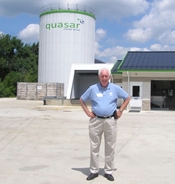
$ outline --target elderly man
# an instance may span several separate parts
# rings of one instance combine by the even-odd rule
[[[114,170],[114,159],[116,142],[117,132],[117,121],[122,115],[123,110],[126,108],[130,100],[129,95],[119,86],[115,84],[109,82],[110,78],[111,78],[111,74],[110,70],[106,68],[103,68],[99,70],[98,74],[100,82],[89,87],[85,92],[80,98],[80,103],[84,111],[89,118],[90,116],[89,125],[90,149],[91,153],[90,154],[90,170],[91,174],[87,178],[87,180],[91,180],[98,177],[99,167],[99,153],[101,141],[102,134],[104,133],[105,147],[105,160],[104,173],[105,171],[104,177],[110,181],[114,181],[114,178],[112,174]],[[123,102],[119,110],[117,110],[117,99],[122,97]],[[91,110],[89,110],[86,104],[87,99],[91,101]]]

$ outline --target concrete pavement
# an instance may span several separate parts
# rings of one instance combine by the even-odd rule
[[[89,173],[89,149],[88,126],[88,118],[79,106],[44,106],[42,101],[29,101],[17,100],[14,98],[0,98],[0,184],[87,184],[85,183],[100,184],[112,183],[121,184],[173,184],[175,180],[175,111],[158,111],[130,112],[124,111],[122,118],[118,120],[118,130],[115,163],[116,170],[113,174],[115,181],[111,182],[103,177],[104,153],[103,140],[100,152],[100,173],[99,177],[91,181],[86,181],[86,178]]]

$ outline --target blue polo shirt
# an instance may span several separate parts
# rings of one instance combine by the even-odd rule
[[[109,83],[107,87],[105,88],[102,87],[100,83],[97,84],[95,84],[89,87],[81,97],[81,98],[85,103],[88,99],[89,100],[91,101],[92,111],[98,116],[109,116],[113,114],[117,107],[117,99],[120,98],[126,100],[129,96],[120,86],[112,83]]]

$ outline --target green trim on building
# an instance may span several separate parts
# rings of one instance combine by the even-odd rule
[[[120,69],[120,67],[123,63],[128,53],[127,52],[123,59],[120,63],[117,69]]]
[[[122,72],[115,72],[111,74],[116,74],[117,75],[122,74]]]
[[[175,70],[130,70],[132,69],[124,70],[120,70],[119,68],[118,72],[128,72],[126,71],[131,72],[175,72]]]
[[[111,70],[111,74],[122,74],[122,72],[112,72],[113,68],[114,69],[117,64],[118,60],[117,60]]]
[[[120,63],[118,67],[117,66],[117,70],[119,70],[124,61],[124,58]]]
[[[147,72],[148,73],[153,72],[157,73],[158,72],[167,72],[172,73],[170,72],[175,72],[175,70],[133,70],[129,69],[127,70],[123,70],[117,69],[117,72],[111,72],[111,74],[122,74],[124,72]],[[112,69],[111,68],[111,70],[112,70]]]
[[[56,13],[73,13],[85,15],[89,16],[95,19],[95,15],[85,12],[76,10],[49,10],[51,11],[47,11],[40,14],[40,18],[41,17],[44,15]]]

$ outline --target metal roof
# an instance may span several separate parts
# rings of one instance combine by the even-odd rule
[[[94,61],[95,65],[97,63],[106,63],[98,59],[95,59]]]
[[[115,64],[111,70],[111,73],[115,73],[117,70],[117,69],[122,61],[123,60],[118,60]],[[118,71],[118,73],[119,73],[119,72]]]
[[[120,60],[117,61],[111,71],[113,72],[111,73],[116,73],[124,71],[164,71],[168,72],[171,71],[175,71],[175,51],[129,51],[126,55],[124,59],[122,61]]]

